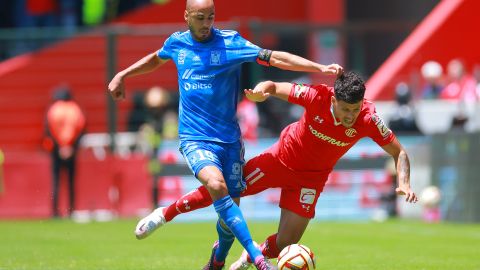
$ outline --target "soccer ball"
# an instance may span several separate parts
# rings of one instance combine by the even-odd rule
[[[422,202],[425,207],[429,208],[436,207],[438,206],[440,202],[441,196],[440,190],[435,186],[427,186],[422,192],[420,197],[420,201]]]
[[[315,258],[313,252],[309,248],[304,245],[298,244],[293,244],[284,248],[280,253],[277,259],[278,270],[315,270]]]

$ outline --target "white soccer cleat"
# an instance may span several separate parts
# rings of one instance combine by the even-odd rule
[[[140,240],[145,238],[151,234],[158,228],[165,224],[166,220],[163,214],[163,211],[164,207],[161,207],[156,209],[151,213],[147,216],[140,220],[137,225],[135,230],[135,234],[137,239]]]
[[[229,270],[245,270],[250,268],[253,264],[247,260],[248,256],[248,254],[246,250],[243,250],[242,254],[241,254],[240,258],[230,265],[230,266]],[[258,247],[260,246],[254,241],[254,245]]]

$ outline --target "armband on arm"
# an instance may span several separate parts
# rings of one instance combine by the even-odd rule
[[[273,51],[265,49],[261,49],[258,54],[257,59],[257,63],[264,66],[270,66],[270,59]]]

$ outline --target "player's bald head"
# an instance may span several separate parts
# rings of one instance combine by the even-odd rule
[[[207,9],[214,8],[214,1],[212,0],[186,0],[186,10],[190,12],[193,11],[195,11]]]
[[[191,34],[194,39],[201,42],[206,40],[211,37],[211,33],[213,26],[215,15],[215,8],[213,0],[186,0],[186,8],[184,14],[184,18],[189,28]]]

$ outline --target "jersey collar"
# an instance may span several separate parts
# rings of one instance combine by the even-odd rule
[[[332,117],[334,121],[334,125],[337,126],[341,125],[341,122],[339,121],[337,121],[336,116],[335,118],[333,107],[333,103],[331,103],[330,109]]]

